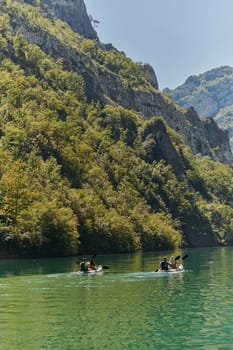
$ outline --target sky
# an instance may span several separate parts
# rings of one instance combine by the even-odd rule
[[[134,61],[148,63],[152,66],[156,74],[160,89],[169,88],[174,88],[182,84],[190,75],[197,75],[211,69],[227,65],[233,66],[233,0],[84,0],[89,15],[100,22],[96,29],[99,39],[104,43],[112,43],[114,47],[123,52]]]

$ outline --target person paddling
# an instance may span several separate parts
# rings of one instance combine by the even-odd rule
[[[96,254],[95,254],[91,257],[90,261],[90,265],[88,266],[92,269],[96,269],[96,264],[94,260],[94,259],[96,256]]]
[[[163,257],[163,259],[160,263],[160,269],[163,270],[168,270],[169,268],[170,263],[168,262],[166,257]]]
[[[176,261],[174,257],[175,256],[171,256],[169,260],[169,264],[171,268],[175,269],[177,265]]]
[[[86,272],[87,270],[88,272],[87,259],[85,258],[84,257],[79,265],[80,267],[80,271]]]

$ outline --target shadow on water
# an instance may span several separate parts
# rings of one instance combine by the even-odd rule
[[[27,275],[44,275],[52,273],[56,274],[57,273],[63,273],[73,271],[78,268],[76,266],[77,258],[52,258],[50,259],[4,259],[0,260],[0,277],[5,277]]]

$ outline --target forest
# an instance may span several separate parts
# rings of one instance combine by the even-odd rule
[[[56,34],[62,26],[63,39],[71,45],[73,41],[82,54],[90,57],[96,65],[102,65],[116,73],[128,87],[147,86],[147,79],[139,74],[139,66],[117,50],[106,51],[96,46],[95,41],[85,39],[72,31],[58,20],[52,28],[48,19],[37,14],[37,8],[26,11],[26,5],[12,1],[7,1],[7,13],[1,12],[0,19],[0,243],[0,255],[25,257],[68,256],[83,253],[114,253],[161,250],[192,246],[229,245],[233,244],[233,168],[229,165],[215,162],[206,156],[194,155],[178,133],[169,127],[160,115],[147,120],[134,111],[112,104],[103,104],[97,101],[89,101],[86,96],[84,79],[79,73],[67,69],[62,59],[46,54],[37,45],[29,43],[22,34],[13,32],[12,16],[29,18],[35,28],[40,26]],[[164,159],[153,136],[153,130],[159,128],[167,136],[180,164],[180,171]],[[0,8],[5,2],[1,1]]]

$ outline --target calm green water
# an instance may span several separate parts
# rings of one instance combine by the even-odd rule
[[[233,285],[233,248],[217,248],[184,251],[186,252],[169,252],[175,255],[188,253],[189,257],[184,262],[186,272],[174,275],[156,276],[152,271],[157,267],[161,254],[155,253],[109,256],[98,256],[98,262],[112,267],[101,274],[85,276],[74,274],[76,259],[62,259],[19,261],[13,260],[0,262],[0,350],[39,350],[43,349],[66,350],[117,349],[121,350],[134,349],[210,349],[233,349],[233,299],[232,295]]]

